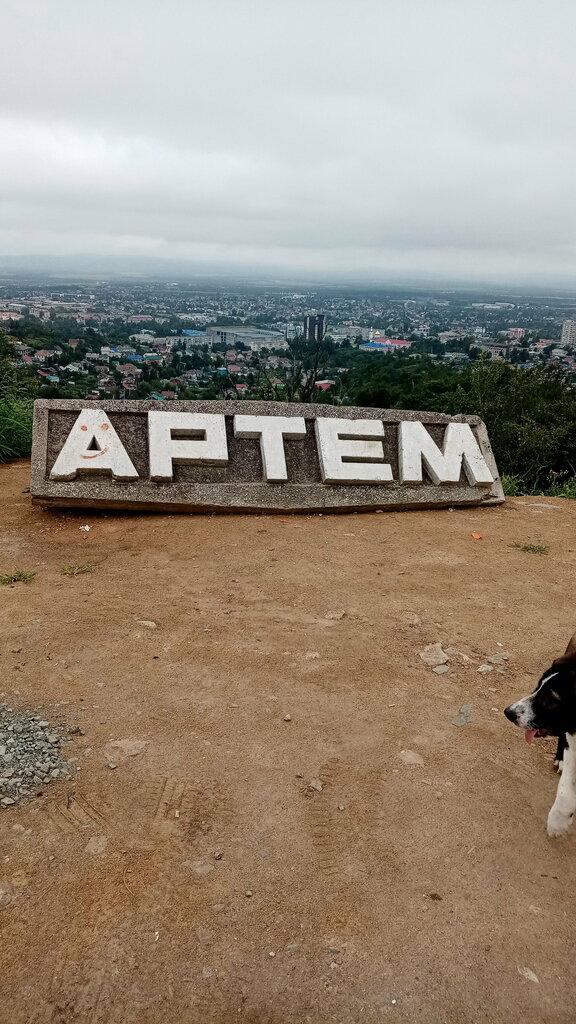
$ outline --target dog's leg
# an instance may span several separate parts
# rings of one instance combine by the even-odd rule
[[[558,739],[557,749],[555,755],[554,766],[560,774],[563,770],[563,766],[564,752],[567,746],[565,734],[561,734]]]
[[[567,745],[564,754],[563,771],[558,786],[556,798],[548,816],[548,834],[552,837],[557,837],[564,834],[571,823],[573,814],[576,809],[576,734],[566,734],[566,741]]]

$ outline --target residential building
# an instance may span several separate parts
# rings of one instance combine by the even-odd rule
[[[326,332],[326,328],[325,315],[321,313],[319,314],[306,315],[304,318],[304,341],[322,341]]]
[[[562,326],[561,339],[560,343],[562,347],[571,347],[576,346],[576,320],[568,319],[563,322]]]

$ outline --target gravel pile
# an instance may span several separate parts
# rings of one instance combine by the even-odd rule
[[[67,763],[62,756],[60,748],[63,741],[62,734],[38,713],[17,711],[4,704],[0,704],[0,806],[7,807],[32,794],[52,780],[70,777]]]

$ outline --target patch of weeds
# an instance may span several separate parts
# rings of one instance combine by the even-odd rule
[[[505,496],[518,496],[524,493],[520,477],[517,475],[503,475],[501,480]]]
[[[8,585],[20,582],[27,584],[31,582],[35,578],[36,574],[35,572],[27,572],[23,570],[17,570],[11,574],[0,575],[0,585]]]
[[[62,574],[73,577],[92,572],[95,567],[93,563],[87,562],[88,563],[64,565],[61,568]]]
[[[510,545],[510,546],[518,549],[524,552],[538,554],[545,554],[550,550],[548,545],[525,543],[516,542]]]

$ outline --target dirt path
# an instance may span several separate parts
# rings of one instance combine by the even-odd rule
[[[11,886],[12,901],[1,911],[0,1021],[4,1024],[180,1024],[299,1024],[413,1022],[462,1024],[573,1021],[576,992],[574,957],[576,834],[552,843],[545,834],[545,818],[555,790],[551,742],[528,746],[500,712],[508,701],[525,693],[575,628],[576,503],[553,499],[514,499],[498,509],[303,518],[149,516],[46,512],[29,504],[27,463],[0,467],[0,573],[20,568],[38,573],[34,583],[0,588],[1,689],[13,707],[36,706],[84,730],[67,748],[79,769],[73,782],[55,782],[30,802],[0,812],[0,882]],[[459,649],[445,675],[436,675],[418,656],[425,645],[436,642]],[[486,658],[504,650],[511,656],[505,672],[478,673]],[[126,758],[107,744],[123,739],[145,741],[143,752]],[[94,572],[71,579],[60,574],[63,563],[94,562]],[[456,728],[451,722],[464,702],[474,706],[471,724]],[[528,554],[510,546],[516,541],[550,545],[547,555]],[[317,778],[323,789],[306,789]]]

